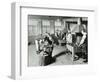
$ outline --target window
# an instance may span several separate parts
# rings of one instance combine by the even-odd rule
[[[43,33],[47,33],[46,32],[50,33],[50,21],[48,20],[42,20],[42,29]]]
[[[37,35],[41,33],[40,24],[40,20],[36,19],[30,19],[28,25],[28,32],[29,36],[33,36]]]
[[[62,29],[61,26],[62,28],[61,22],[62,21],[55,21],[55,31],[59,30],[63,30]]]

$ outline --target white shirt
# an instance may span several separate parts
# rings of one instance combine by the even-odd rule
[[[86,38],[87,33],[82,31],[82,33],[83,35],[81,40],[79,46],[84,43],[84,42]]]
[[[72,34],[67,34],[66,38],[68,43],[72,43]]]

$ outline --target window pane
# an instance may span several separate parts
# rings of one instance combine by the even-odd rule
[[[35,19],[30,19],[29,22],[29,26],[28,24],[29,28],[28,26],[29,32],[29,36],[32,36],[40,34],[41,32],[39,20]]]
[[[62,28],[61,29],[62,25],[61,27],[61,22],[59,21],[55,21],[55,30],[61,30]]]
[[[42,20],[42,25],[43,33],[44,33],[48,32],[49,34],[50,30],[50,21],[48,20]]]

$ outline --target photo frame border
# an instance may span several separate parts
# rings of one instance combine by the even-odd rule
[[[53,10],[51,9],[60,10],[66,10],[77,11],[81,11],[92,12],[96,13],[96,8],[90,7],[92,8],[87,8],[81,7],[83,8],[74,7],[74,8],[70,6],[71,7],[65,8],[60,8],[56,7],[58,8],[46,7],[43,6],[39,7],[39,5],[35,6],[37,5],[33,6],[35,4],[33,3],[29,4],[31,3],[12,3],[12,7],[11,14],[12,18],[11,16],[11,34],[12,32],[11,37],[11,77],[14,79],[21,79],[25,78],[24,79],[28,76],[24,77],[22,77],[22,70],[23,72],[22,67],[22,63],[21,61],[22,57],[21,52],[22,54],[21,50],[22,52],[21,48],[22,50],[21,41],[22,40],[21,33],[21,10],[23,7],[26,8],[34,8],[45,9],[49,9]]]

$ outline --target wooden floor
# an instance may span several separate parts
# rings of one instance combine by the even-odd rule
[[[73,62],[71,58],[72,58],[71,54],[69,54],[65,53],[66,49],[66,47],[64,46],[55,46],[53,51],[52,56],[56,59],[55,62],[54,62],[48,65],[53,65],[51,66],[56,65],[70,65],[81,64],[85,64],[83,61],[85,60],[80,58],[79,60],[74,61]],[[36,52],[35,45],[29,45],[28,50],[28,66],[39,66],[40,55],[37,55]]]

